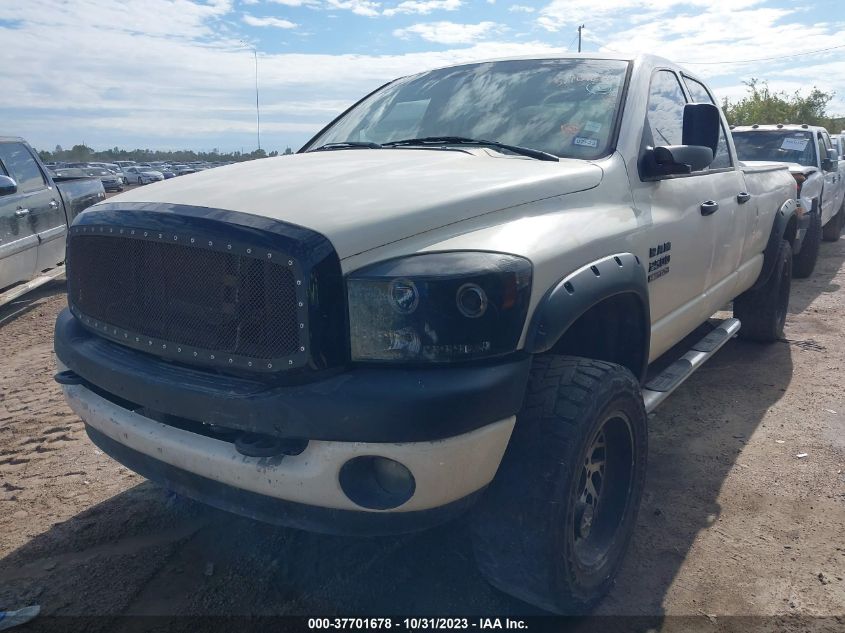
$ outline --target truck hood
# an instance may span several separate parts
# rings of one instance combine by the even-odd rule
[[[782,163],[786,165],[790,172],[794,174],[798,173],[806,176],[814,172],[818,171],[818,168],[814,166],[804,166],[797,163]]]
[[[597,165],[572,158],[551,163],[484,150],[402,149],[336,150],[257,160],[218,168],[141,187],[110,199],[109,203],[144,202],[192,205],[243,212],[285,221],[317,231],[330,240],[342,259],[407,237],[484,214],[547,198],[593,188],[600,183],[603,171]]]
[[[763,161],[741,161],[741,165],[752,169],[763,170],[774,167],[787,168],[791,174],[802,174],[806,176],[819,170],[814,166],[804,166],[797,163],[787,162]]]

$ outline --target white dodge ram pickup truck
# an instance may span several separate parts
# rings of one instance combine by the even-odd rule
[[[647,414],[737,331],[749,339],[771,342],[782,335],[790,288],[796,183],[783,165],[740,166],[727,125],[704,82],[664,59],[578,56],[469,63],[398,79],[371,93],[337,118],[293,157],[261,160],[155,184],[112,198],[76,218],[68,242],[68,308],[56,321],[57,380],[94,443],[120,462],[177,492],[250,517],[309,530],[374,534],[422,529],[469,510],[480,569],[495,586],[538,606],[558,612],[583,609],[604,595],[619,568],[635,522],[646,473]],[[733,299],[735,314],[668,362],[664,355]],[[660,356],[663,372],[648,371]]]
[[[794,253],[793,272],[796,277],[807,277],[812,274],[818,255],[821,240],[838,241],[845,221],[845,160],[840,160],[839,154],[825,128],[806,125],[790,125],[778,124],[745,126],[732,128],[738,158],[742,161],[770,161],[786,163],[798,184],[799,204],[799,228],[797,238],[794,242]]]

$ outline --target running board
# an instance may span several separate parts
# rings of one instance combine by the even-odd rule
[[[647,382],[642,390],[642,394],[646,410],[649,414],[661,403],[706,361],[712,356],[739,331],[741,324],[737,318],[730,318],[725,320],[717,327],[691,347],[689,351],[665,369],[658,375]]]
[[[10,289],[0,294],[0,306],[5,305],[15,300],[23,295],[64,275],[65,269],[65,265],[60,265],[55,268],[49,270],[28,282],[11,287]]]

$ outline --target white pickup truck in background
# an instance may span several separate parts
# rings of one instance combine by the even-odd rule
[[[796,244],[800,249],[795,254],[793,268],[795,277],[808,277],[814,270],[821,240],[832,241],[838,240],[845,221],[845,161],[825,128],[806,125],[777,125],[734,126],[732,132],[739,159],[743,161],[774,161],[786,163],[798,184],[801,209],[799,213],[802,219]]]
[[[188,496],[259,519],[309,530],[374,534],[422,529],[470,511],[476,557],[486,579],[506,592],[553,612],[583,611],[603,596],[615,578],[634,528],[645,479],[649,413],[735,335],[767,343],[782,338],[790,291],[797,185],[783,164],[741,165],[725,120],[703,80],[662,58],[573,55],[464,64],[397,79],[367,96],[326,127],[295,156],[254,161],[149,185],[99,204],[76,219],[68,241],[68,307],[56,322],[57,380],[94,443],[136,472]],[[709,318],[732,300],[735,317],[714,323]]]

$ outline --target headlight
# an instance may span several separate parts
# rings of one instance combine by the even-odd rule
[[[483,358],[506,354],[516,349],[527,314],[531,286],[532,268],[530,261],[517,256],[484,252],[447,252],[416,255],[382,262],[354,272],[347,279],[351,350],[352,361],[442,362]]]

